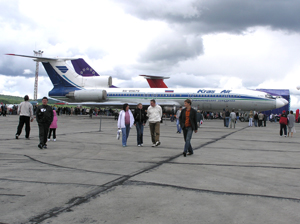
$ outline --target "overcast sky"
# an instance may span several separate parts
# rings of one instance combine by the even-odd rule
[[[45,57],[82,57],[101,75],[109,75],[113,77],[113,84],[120,87],[148,87],[147,81],[137,75],[141,74],[170,76],[165,82],[169,88],[191,87],[196,88],[248,88],[289,89],[291,93],[291,109],[300,108],[300,92],[296,88],[300,83],[299,75],[300,71],[300,0],[253,0],[249,1],[233,0],[175,0],[171,1],[167,0],[103,0],[99,1],[95,0],[0,0],[0,94],[23,96],[27,94],[33,99],[35,63],[32,59],[14,57],[3,55],[9,53],[33,55],[33,50],[43,50]],[[40,64],[38,98],[43,97],[52,89],[52,85],[42,65]]]

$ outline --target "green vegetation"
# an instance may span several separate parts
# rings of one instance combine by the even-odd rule
[[[6,95],[0,94],[0,103],[2,102],[4,104],[17,104],[21,103],[24,99],[25,98],[21,97]]]
[[[23,100],[24,102],[24,97],[13,96],[0,94],[0,103],[2,102],[4,104],[20,104]],[[60,102],[55,100],[49,99],[48,102],[48,104],[54,104],[58,102]],[[42,99],[39,99],[37,100],[38,104],[42,104]],[[29,101],[33,101],[33,99],[29,99]]]

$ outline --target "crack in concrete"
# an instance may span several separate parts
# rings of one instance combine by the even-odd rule
[[[73,207],[87,202],[92,198],[99,194],[107,191],[115,187],[122,185],[131,178],[154,169],[179,157],[182,156],[182,153],[179,154],[175,155],[168,158],[164,160],[158,162],[152,165],[150,165],[146,168],[139,170],[128,175],[125,175],[115,179],[107,183],[102,185],[86,194],[85,196],[77,197],[74,199],[70,199],[68,203],[67,202],[65,206],[59,207],[54,208],[49,211],[34,217],[29,220],[29,222],[34,223],[39,223],[43,221],[52,217],[56,217],[59,214],[65,211],[68,211]],[[243,128],[222,136],[219,138],[206,143],[194,148],[196,150],[201,148],[207,145],[214,143],[227,137],[239,131],[243,130],[248,127]],[[29,158],[34,160],[36,160],[32,158],[28,156],[26,156]],[[46,164],[48,163],[43,163]]]
[[[125,185],[142,185],[153,186],[166,187],[183,190],[192,191],[198,192],[205,193],[220,195],[240,196],[255,197],[267,198],[274,199],[283,200],[287,200],[299,203],[300,202],[300,198],[283,197],[271,195],[252,194],[246,193],[233,192],[219,191],[205,189],[191,188],[174,185],[164,184],[152,182],[140,181],[126,181]]]
[[[29,156],[25,155],[23,156],[27,157],[32,160],[39,163],[47,165],[56,167],[66,169],[76,170],[81,171],[94,173],[105,174],[119,176],[123,176],[120,174],[110,173],[106,172],[102,172],[89,170],[81,169],[70,167],[63,166],[54,164],[48,163],[41,161]]]
[[[255,165],[239,165],[223,164],[217,164],[201,163],[183,163],[173,162],[169,162],[169,164],[180,164],[187,165],[204,166],[216,166],[233,167],[239,167],[256,168],[262,168],[279,169],[292,169],[296,170],[300,169],[300,167],[285,167],[271,166]]]

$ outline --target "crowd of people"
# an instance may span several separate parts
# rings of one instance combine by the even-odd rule
[[[105,111],[97,108],[93,108],[51,107],[48,103],[47,97],[42,98],[42,105],[34,106],[29,102],[29,97],[26,95],[23,102],[18,106],[14,107],[19,115],[19,122],[15,136],[18,139],[25,124],[25,139],[30,139],[30,122],[33,122],[35,115],[39,129],[39,142],[38,147],[41,149],[47,149],[47,141],[51,141],[51,135],[53,134],[52,140],[56,142],[57,116],[62,115],[84,115],[89,114],[91,118],[93,114],[97,116],[98,114],[114,115],[118,121],[117,126],[122,135],[122,146],[127,148],[127,142],[132,125],[136,127],[137,141],[137,147],[143,147],[143,138],[144,126],[148,120],[149,125],[152,147],[156,147],[160,145],[160,124],[163,118],[163,113],[162,108],[158,105],[154,99],[150,101],[150,106],[145,110],[140,102],[132,112],[127,103],[124,103],[122,111],[109,109]],[[228,128],[235,128],[236,123],[239,119],[240,113],[233,110],[230,112],[227,108],[225,111],[218,113],[207,112],[193,109],[191,100],[188,99],[184,101],[184,108],[180,106],[176,113],[176,127],[179,134],[183,132],[184,141],[183,156],[194,154],[191,144],[192,133],[196,133],[205,119],[219,118],[224,120],[224,126]],[[292,137],[295,132],[295,117],[292,111],[287,112],[283,111],[279,119],[280,129],[279,136]],[[267,119],[274,119],[273,113],[269,116],[261,112],[256,112],[250,111],[249,114],[242,115],[249,118],[249,127],[255,126],[256,127],[265,127]],[[6,116],[7,106],[2,104],[0,109],[3,116]],[[171,121],[175,120],[175,114],[173,112]]]

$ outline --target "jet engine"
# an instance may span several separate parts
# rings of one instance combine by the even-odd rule
[[[92,88],[103,87],[107,88],[111,86],[112,84],[112,77],[110,76],[95,76],[91,77],[83,78],[83,86]]]
[[[99,102],[106,101],[107,95],[107,94],[106,90],[96,89],[93,89],[89,90],[76,90],[67,94],[66,93],[66,97],[75,102],[84,102],[88,101]]]

